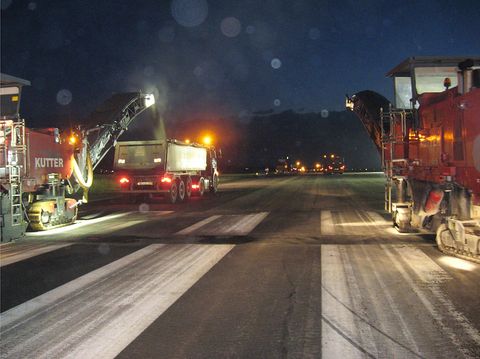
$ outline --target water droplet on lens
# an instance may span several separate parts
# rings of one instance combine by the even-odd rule
[[[235,37],[239,35],[241,31],[241,24],[239,20],[234,17],[228,17],[224,19],[223,19],[221,23],[221,30],[224,35],[231,38]]]
[[[275,99],[274,102],[274,106],[278,107],[279,105],[280,107],[281,103],[280,99]]]
[[[281,60],[277,58],[275,58],[271,60],[271,64],[272,68],[277,69],[279,69],[282,65]]]
[[[62,105],[65,106],[71,103],[72,99],[72,94],[69,90],[65,89],[62,89],[57,93],[56,98],[57,102]]]
[[[181,25],[187,27],[194,27],[199,25],[204,22],[208,15],[208,4],[206,0],[173,0],[171,4],[171,12],[174,19]]]
[[[139,205],[139,212],[144,213],[149,211],[149,205],[147,203],[143,203]]]
[[[327,118],[329,115],[329,111],[327,109],[323,109],[321,112],[321,117],[323,118]]]
[[[100,244],[98,248],[98,252],[103,255],[106,255],[110,253],[110,248],[108,244],[103,243],[101,244]]]

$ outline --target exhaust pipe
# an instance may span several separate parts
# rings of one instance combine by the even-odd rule
[[[458,79],[458,90],[459,94],[464,94],[469,93],[473,86],[473,72],[472,68],[474,65],[473,59],[468,59],[458,64],[459,72],[457,73]]]

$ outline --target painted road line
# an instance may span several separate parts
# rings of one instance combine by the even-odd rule
[[[322,356],[326,358],[346,358],[344,359],[368,357],[367,352],[363,349],[358,338],[358,332],[353,314],[343,308],[342,304],[348,307],[352,308],[353,306],[348,287],[346,275],[338,246],[330,245],[321,245],[322,285]]]
[[[247,235],[260,223],[268,216],[269,212],[259,212],[261,213],[252,214],[244,216],[239,216],[239,221],[232,225],[225,228],[219,232],[219,235],[228,235],[243,236]]]
[[[321,234],[324,235],[333,235],[335,234],[335,230],[331,211],[326,210],[322,210],[321,213]]]
[[[74,280],[52,290],[42,295],[11,309],[0,314],[0,324],[2,328],[2,334],[4,330],[11,330],[11,326],[22,319],[31,317],[34,313],[38,313],[59,301],[63,298],[74,294],[79,288],[86,287],[124,267],[154,252],[160,247],[165,246],[162,244],[154,244],[135,252],[105,266],[84,275]]]
[[[61,248],[67,247],[73,245],[70,243],[65,244],[34,244],[27,246],[20,245],[16,246],[9,247],[9,251],[5,251],[3,248],[0,252],[0,267],[1,267],[21,261],[27,259],[43,254],[57,250]]]
[[[228,253],[235,246],[229,245],[190,245],[152,245],[112,263],[116,268],[106,269],[109,265],[99,269],[94,279],[85,280],[80,278],[68,283],[68,290],[62,289],[59,293],[49,294],[47,299],[43,295],[6,312],[8,318],[6,322],[2,319],[2,335],[0,340],[2,357],[8,358],[29,357],[114,358],[152,323],[195,283]],[[18,312],[16,320],[12,321],[13,315],[9,313]],[[28,313],[24,312],[25,308],[29,308]]]
[[[176,233],[178,235],[183,235],[190,234],[195,231],[209,223],[214,221],[221,217],[220,215],[214,215],[192,225]]]
[[[269,212],[260,212],[260,213],[241,215],[220,215],[212,216],[178,232],[175,234],[180,235],[191,234],[207,236],[246,236],[261,222],[268,216]]]

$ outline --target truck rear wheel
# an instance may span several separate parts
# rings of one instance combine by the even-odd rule
[[[190,176],[188,176],[186,180],[185,191],[185,199],[188,200],[189,200],[192,194],[192,180]]]
[[[199,179],[198,186],[198,196],[201,197],[204,195],[205,191],[205,181],[203,177]]]
[[[217,175],[214,175],[211,182],[210,189],[210,193],[212,194],[216,194],[218,191],[218,182],[219,180]]]
[[[178,195],[178,187],[176,181],[172,181],[168,195],[169,202],[174,205],[177,201]]]
[[[182,202],[185,200],[186,192],[185,183],[183,179],[179,179],[178,182],[178,199],[181,203]]]

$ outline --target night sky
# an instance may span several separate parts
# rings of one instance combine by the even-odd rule
[[[365,89],[375,90],[391,98],[391,83],[383,75],[407,56],[430,55],[472,55],[480,53],[480,7],[478,1],[369,1],[363,0],[341,1],[296,1],[268,0],[264,1],[200,0],[142,1],[103,0],[99,1],[77,0],[35,1],[1,0],[1,71],[32,81],[32,87],[25,92],[22,114],[31,121],[48,125],[48,118],[68,117],[70,121],[87,116],[103,100],[113,93],[133,90],[154,91],[163,114],[170,120],[195,116],[249,116],[252,112],[265,109],[314,111],[343,109],[345,94]]]

